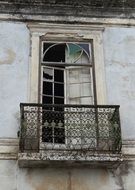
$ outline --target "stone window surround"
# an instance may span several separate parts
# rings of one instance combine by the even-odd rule
[[[54,40],[56,39],[62,41],[62,39],[67,39],[65,40],[72,39],[74,41],[78,40],[88,42],[92,40],[93,42],[94,61],[95,69],[96,86],[97,100],[97,104],[106,104],[106,92],[105,73],[104,62],[102,34],[105,28],[101,27],[95,27],[88,25],[77,25],[59,24],[37,23],[33,24],[29,23],[28,27],[30,31],[31,39],[30,59],[29,76],[28,97],[28,102],[31,103],[38,103],[39,101],[39,74],[40,52],[40,47],[41,49],[40,42],[41,38],[44,38],[44,36],[49,40]]]

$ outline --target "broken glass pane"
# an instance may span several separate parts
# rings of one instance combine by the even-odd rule
[[[43,81],[44,79],[47,80],[53,80],[53,70],[48,68],[43,68]]]
[[[58,62],[77,63],[89,63],[90,61],[90,44],[86,43],[43,43],[43,62]]]
[[[43,61],[46,62],[65,62],[65,45],[66,47],[65,43],[60,44],[56,43],[57,44],[53,43],[55,44],[51,43],[43,43]]]

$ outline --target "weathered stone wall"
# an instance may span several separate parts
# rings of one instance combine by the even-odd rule
[[[30,4],[32,5],[33,3],[38,5],[39,4],[47,4],[47,3],[49,4],[66,5],[64,4],[69,5],[81,5],[79,6],[83,5],[87,6],[104,8],[110,7],[125,8],[131,8],[135,7],[135,3],[134,0],[123,0],[125,1],[121,0],[86,0],[80,1],[82,0],[64,0],[66,1],[60,0],[8,0],[4,1],[0,1],[4,3],[17,4],[25,4],[30,5]]]
[[[19,0],[8,0],[4,1],[1,1],[0,12],[4,14],[5,13],[25,15],[27,14],[32,15],[61,15],[84,16],[93,17],[91,16],[100,17],[115,17],[130,18],[134,18],[135,16],[135,1],[133,0],[82,0],[64,0],[66,1],[60,0],[23,0],[25,1]]]

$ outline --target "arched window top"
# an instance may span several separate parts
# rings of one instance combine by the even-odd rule
[[[43,42],[42,63],[48,62],[59,62],[73,64],[78,63],[87,64],[91,62],[91,44],[87,43],[75,43],[71,42],[65,43],[58,42],[60,43],[47,42]]]

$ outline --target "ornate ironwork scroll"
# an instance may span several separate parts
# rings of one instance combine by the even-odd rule
[[[20,140],[20,152],[28,152],[51,151],[61,151],[65,152],[68,151],[72,154],[73,151],[80,151],[84,152],[89,151],[97,153],[108,153],[115,154],[121,152],[121,131],[120,127],[119,106],[113,106],[75,105],[54,105],[32,104],[21,104],[21,117]]]

